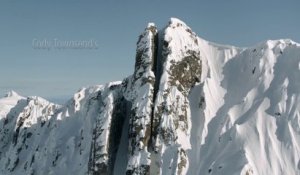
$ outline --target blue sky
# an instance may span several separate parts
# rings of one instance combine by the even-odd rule
[[[175,1],[168,0],[160,1],[156,0],[150,1],[141,0],[115,1],[70,1],[34,1],[30,0],[22,1],[0,1],[0,96],[5,94],[8,90],[12,89],[25,96],[36,95],[56,101],[68,98],[81,87],[96,84],[102,84],[110,81],[121,80],[133,72],[135,53],[135,46],[138,36],[144,29],[148,22],[155,22],[160,29],[166,25],[170,17],[176,17],[184,21],[202,38],[222,44],[229,44],[237,46],[250,46],[267,39],[289,38],[300,43],[300,2],[296,0],[289,0],[283,1],[275,0],[257,1],[236,0],[220,1],[215,0],[209,1]],[[33,49],[33,39],[42,40],[70,40],[83,41],[92,39],[97,41],[98,49]]]

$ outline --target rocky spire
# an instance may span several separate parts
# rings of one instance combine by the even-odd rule
[[[157,29],[153,23],[149,23],[146,29],[140,36],[137,43],[135,70],[133,75],[128,82],[125,95],[126,99],[132,102],[132,106],[129,121],[129,159],[127,169],[127,174],[149,174],[150,162],[150,153],[148,145],[149,146],[151,135],[152,108],[153,104],[155,79],[155,63],[157,44],[156,45]]]
[[[190,148],[189,139],[189,133],[191,128],[189,103],[187,97],[191,88],[199,81],[201,72],[200,52],[198,45],[197,37],[186,24],[176,18],[171,18],[169,24],[163,30],[157,31],[155,25],[150,23],[145,30],[140,36],[137,45],[135,69],[133,76],[127,80],[127,84],[125,96],[127,100],[132,102],[131,114],[129,121],[129,147],[130,153],[127,169],[127,174],[161,174],[169,173],[184,174],[188,166],[188,162],[186,150]],[[164,157],[166,149],[172,149],[176,153],[169,157]],[[166,172],[161,169],[168,166],[172,172]]]
[[[154,141],[153,145],[154,149],[151,170],[151,174],[185,174],[188,167],[188,160],[186,150],[190,148],[190,142],[189,138],[191,126],[190,119],[190,113],[189,102],[187,97],[191,88],[199,81],[201,73],[201,68],[200,53],[198,45],[198,38],[185,23],[175,18],[171,18],[169,23],[164,30],[162,41],[163,42],[161,60],[163,65],[160,79],[159,84],[159,88],[156,96],[156,100],[154,106],[153,116],[152,135]],[[165,155],[167,150],[172,150],[176,153],[168,156]],[[170,170],[162,170],[162,167],[168,166]]]

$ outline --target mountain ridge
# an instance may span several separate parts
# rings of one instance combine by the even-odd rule
[[[81,89],[64,105],[56,105],[38,97],[21,97],[12,92],[5,98],[0,99],[0,172],[4,174],[129,174],[233,174],[300,174],[300,123],[300,83],[300,44],[288,39],[269,40],[248,48],[241,48],[216,44],[200,38],[183,22],[172,17],[166,27],[159,30],[154,23],[149,23],[138,39],[134,73],[123,80]]]

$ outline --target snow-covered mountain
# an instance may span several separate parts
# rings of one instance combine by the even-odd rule
[[[52,174],[56,175],[75,174],[154,175],[158,174],[167,175],[294,175],[300,175],[300,45],[290,40],[270,40],[248,48],[240,48],[212,43],[199,37],[183,22],[172,17],[167,26],[160,30],[151,22],[138,39],[134,73],[122,81],[80,89],[64,106],[57,105],[39,97],[23,97],[12,91],[0,100],[0,174],[6,175],[11,174],[21,175],[32,174]]]

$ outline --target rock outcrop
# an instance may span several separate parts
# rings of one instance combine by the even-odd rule
[[[127,169],[127,174],[163,174],[168,173],[185,174],[188,164],[188,159],[185,151],[190,148],[189,143],[189,136],[191,127],[189,103],[187,97],[192,87],[200,80],[201,72],[201,65],[200,52],[197,40],[197,36],[182,21],[172,18],[167,26],[162,30],[158,32],[154,24],[149,24],[144,33],[141,35],[137,44],[137,51],[135,69],[133,76],[126,81],[127,87],[125,96],[128,101],[132,101],[132,107],[129,122],[129,148],[130,156]],[[169,156],[163,154],[169,149],[177,154]],[[162,167],[169,166],[169,172],[165,172]]]

